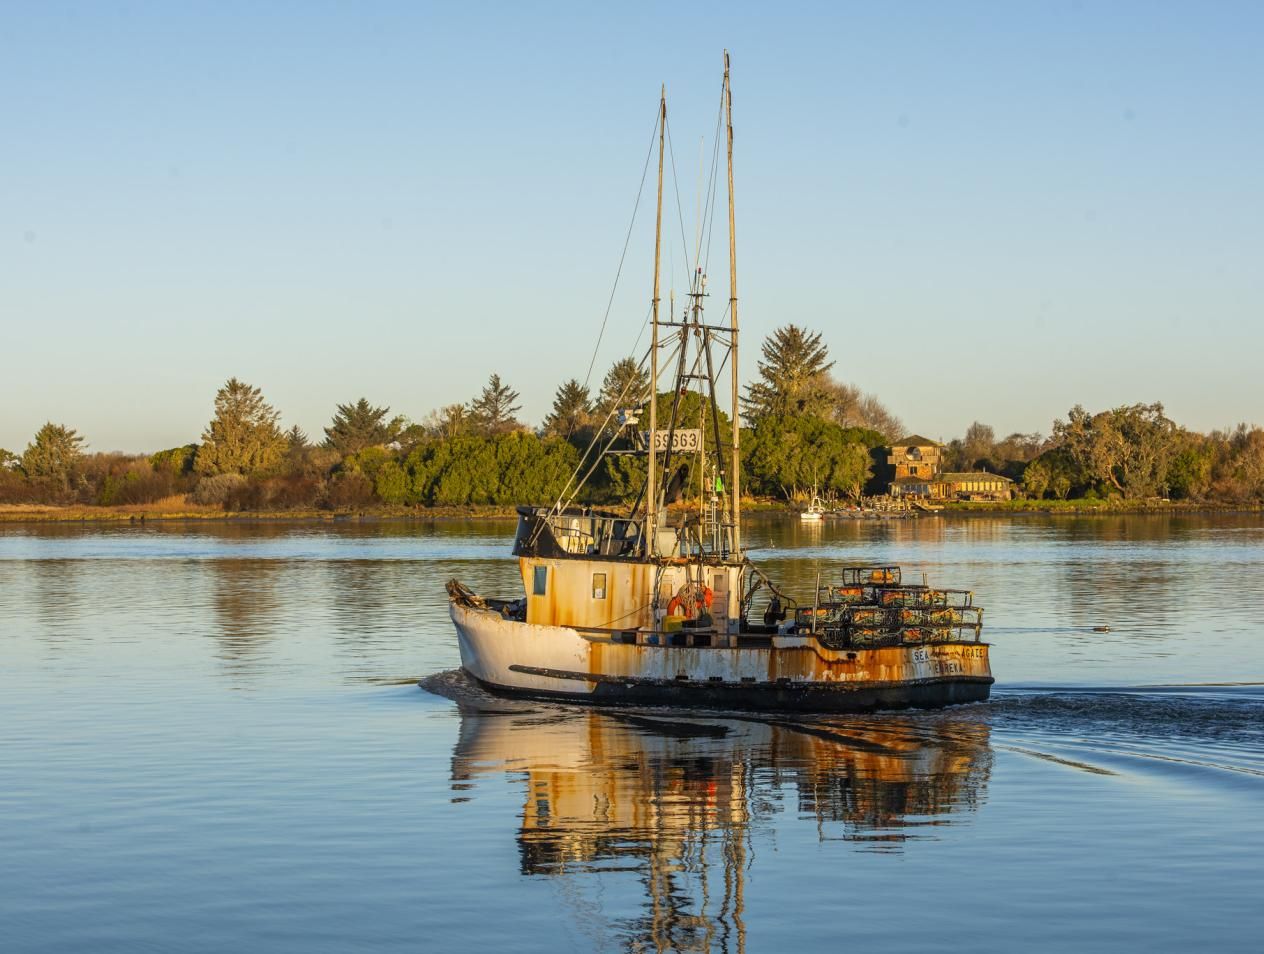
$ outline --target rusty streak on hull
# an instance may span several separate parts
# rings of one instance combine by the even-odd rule
[[[830,650],[807,636],[772,637],[761,644],[732,647],[651,646],[615,642],[605,636],[566,627],[531,624],[504,618],[499,612],[452,604],[451,612],[459,637],[463,668],[485,686],[506,692],[607,703],[661,704],[808,711],[862,711],[874,709],[934,706],[987,699],[992,680],[985,643],[944,643]]]

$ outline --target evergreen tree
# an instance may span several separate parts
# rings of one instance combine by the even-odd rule
[[[824,495],[839,495],[858,498],[873,475],[870,449],[881,444],[884,438],[875,431],[862,428],[846,428],[820,418],[794,414],[763,416],[744,445],[744,465],[750,491],[792,499],[808,497],[814,490]]]
[[[294,425],[285,435],[289,451],[293,452],[305,450],[309,445],[309,441],[307,435],[298,425]]]
[[[195,461],[195,469],[202,475],[233,473],[244,475],[271,469],[279,462],[286,449],[287,441],[277,424],[279,415],[264,399],[259,389],[240,381],[234,377],[218,390],[215,400],[215,415],[205,430]]]
[[[618,408],[634,408],[643,405],[648,399],[650,386],[648,373],[642,369],[632,357],[617,360],[605,376],[597,400],[597,413],[603,418],[612,410]]]
[[[325,446],[333,449],[344,455],[356,453],[364,448],[388,444],[395,440],[406,424],[404,417],[398,416],[388,420],[389,407],[373,407],[363,396],[355,404],[339,404],[330,426],[325,428],[326,439]]]
[[[829,371],[835,363],[828,360],[828,347],[821,343],[821,333],[812,333],[791,323],[774,331],[763,343],[758,368],[761,379],[747,386],[747,395],[743,400],[743,413],[752,423],[769,414],[795,413],[821,417],[828,417],[831,401]]]
[[[490,377],[488,384],[470,406],[470,418],[476,429],[485,434],[492,435],[505,433],[521,426],[516,416],[520,409],[518,393],[502,382],[498,374],[493,373]]]
[[[551,413],[546,417],[543,427],[546,434],[568,438],[588,425],[592,410],[588,389],[580,384],[575,378],[560,385],[555,396]]]
[[[22,455],[21,468],[29,480],[55,485],[63,489],[68,487],[72,470],[82,457],[83,438],[72,429],[48,422],[37,433]]]

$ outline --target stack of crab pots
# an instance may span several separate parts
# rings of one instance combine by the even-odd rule
[[[820,586],[816,606],[797,610],[795,623],[798,634],[814,634],[826,647],[837,648],[975,641],[980,639],[983,609],[974,605],[971,591],[933,588],[925,584],[904,584],[899,566],[855,566],[842,568],[840,582]]]

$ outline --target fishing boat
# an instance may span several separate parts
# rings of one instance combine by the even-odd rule
[[[992,682],[987,644],[981,641],[982,612],[969,592],[908,583],[896,566],[854,566],[818,582],[810,598],[796,601],[749,560],[742,539],[739,403],[739,338],[733,174],[732,96],[727,52],[720,104],[727,154],[729,289],[725,322],[709,319],[701,240],[696,248],[685,312],[660,317],[663,169],[667,108],[665,91],[658,112],[658,198],[649,348],[641,362],[648,382],[632,377],[600,426],[569,483],[552,506],[520,507],[513,549],[522,583],[519,596],[484,597],[453,578],[447,587],[464,672],[494,692],[599,703],[828,712],[939,706],[987,699]],[[645,465],[640,493],[628,509],[599,509],[577,503],[581,489],[604,457],[621,454]],[[718,370],[728,367],[728,421],[720,409]]]
[[[822,520],[826,512],[822,501],[820,497],[814,494],[808,507],[804,510],[800,512],[800,520],[806,522],[818,522]]]

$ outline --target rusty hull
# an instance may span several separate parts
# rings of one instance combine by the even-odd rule
[[[605,703],[661,704],[811,711],[859,711],[880,708],[929,707],[987,699],[992,681],[986,643],[958,642],[830,650],[809,636],[772,637],[755,644],[742,639],[739,645],[697,647],[629,644],[614,640],[609,633],[585,632],[577,628],[513,621],[496,612],[453,604],[451,610],[458,632],[463,668],[486,686],[496,690]]]

